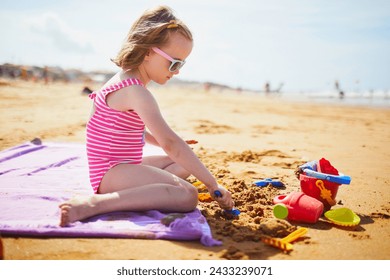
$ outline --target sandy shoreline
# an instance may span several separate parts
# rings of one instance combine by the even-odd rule
[[[234,222],[218,221],[218,210],[202,203],[198,204],[209,221],[214,236],[224,242],[223,246],[208,248],[197,242],[187,242],[156,240],[49,238],[29,238],[3,237],[4,259],[268,259],[272,260],[291,259],[390,259],[390,192],[389,188],[390,178],[390,110],[386,109],[318,104],[301,104],[275,98],[268,98],[233,92],[204,91],[200,88],[183,88],[168,86],[152,89],[168,122],[184,138],[200,141],[194,148],[198,155],[223,182],[234,191],[234,197],[243,213],[239,220]],[[1,110],[0,149],[5,149],[38,137],[45,141],[62,141],[83,143],[85,138],[85,125],[90,113],[91,103],[87,96],[81,94],[82,84],[44,84],[13,81],[2,81],[0,88]],[[290,223],[278,234],[283,235],[296,226],[306,226],[310,230],[304,239],[294,244],[294,250],[289,254],[285,254],[258,241],[258,234],[273,220],[269,200],[278,193],[286,193],[299,190],[299,182],[294,173],[296,167],[307,161],[323,158],[328,159],[339,171],[352,177],[352,185],[340,187],[337,197],[338,207],[348,207],[360,216],[361,224],[356,228],[348,229],[335,226],[323,219],[313,225]],[[286,189],[280,191],[275,189],[254,190],[250,183],[262,178],[277,178],[285,183]],[[249,197],[252,192],[258,193],[263,200]],[[99,85],[88,85],[95,88]]]

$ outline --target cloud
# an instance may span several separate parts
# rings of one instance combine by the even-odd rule
[[[46,13],[41,16],[30,17],[26,19],[26,25],[29,27],[30,31],[36,34],[41,35],[47,39],[52,45],[62,51],[69,53],[75,53],[84,54],[89,53],[94,51],[92,44],[85,39],[82,33],[73,29],[68,26],[66,22],[61,19],[57,14],[53,13]]]

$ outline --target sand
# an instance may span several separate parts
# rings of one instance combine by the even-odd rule
[[[223,259],[311,260],[390,260],[390,188],[390,109],[385,109],[304,103],[288,101],[278,97],[265,97],[251,93],[212,89],[206,92],[201,86],[168,85],[164,87],[152,87],[153,91],[167,121],[177,133],[186,139],[195,139],[200,142],[193,146],[195,152],[225,186],[231,190],[237,207],[242,212],[238,218],[232,219],[225,217],[215,202],[199,202],[199,207],[209,222],[214,237],[223,241],[223,246],[205,247],[198,242],[154,240],[87,238],[42,238],[2,237],[4,260],[29,260],[33,259],[54,260],[102,259],[106,260],[149,259],[160,260]],[[91,102],[86,95],[80,94],[85,84],[75,83],[53,83],[46,86],[42,83],[10,80],[0,80],[1,109],[0,148],[5,149],[38,137],[45,141],[85,143],[85,125],[90,114]],[[334,208],[346,207],[352,210],[362,219],[358,226],[349,228],[334,225],[322,217],[316,224],[304,224],[275,219],[272,213],[272,200],[274,196],[300,190],[300,183],[295,174],[296,168],[304,162],[326,158],[341,172],[352,177],[352,184],[340,186]],[[308,228],[308,233],[294,244],[293,251],[285,253],[260,241],[261,236],[284,237],[295,229],[303,226]],[[253,182],[265,178],[272,178],[282,181],[285,185],[284,189],[269,187],[261,188],[254,186]],[[99,88],[99,84],[88,84],[93,88]]]

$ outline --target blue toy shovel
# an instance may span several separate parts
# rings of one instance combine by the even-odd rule
[[[261,187],[265,187],[269,185],[270,185],[277,188],[283,188],[284,186],[284,184],[280,181],[275,180],[275,181],[270,178],[267,178],[263,180],[256,181],[252,184],[256,184],[254,185]]]
[[[240,212],[238,209],[234,208],[233,208],[229,210],[225,210],[223,211],[227,214],[230,214],[236,216],[237,216],[241,213]],[[214,190],[214,195],[217,197],[222,197],[222,193],[218,190],[216,190],[215,192]]]

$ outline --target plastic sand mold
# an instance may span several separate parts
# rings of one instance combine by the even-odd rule
[[[254,185],[261,187],[265,187],[270,185],[277,188],[283,188],[284,186],[284,185],[281,181],[273,180],[271,178],[267,178],[263,180],[256,181],[252,184],[256,184]]]
[[[324,213],[325,217],[331,222],[337,225],[344,226],[355,226],[359,224],[360,222],[360,217],[357,215],[351,210],[347,208],[340,208],[336,209],[330,210]]]

